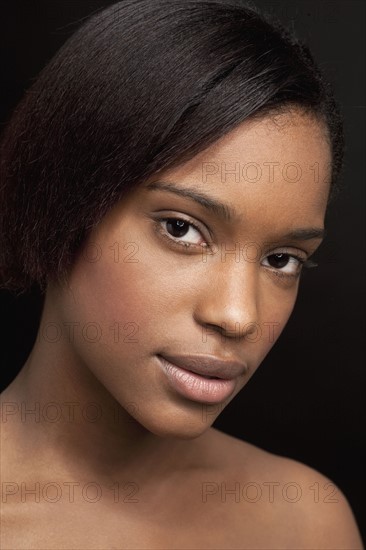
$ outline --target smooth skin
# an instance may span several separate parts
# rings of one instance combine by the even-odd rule
[[[187,163],[149,179],[124,200],[118,203],[92,232],[85,249],[77,259],[66,286],[48,284],[38,338],[21,372],[2,394],[2,520],[2,548],[11,549],[194,549],[294,548],[311,549],[358,549],[363,547],[352,512],[342,492],[321,474],[299,462],[274,455],[212,428],[213,421],[249,380],[278,338],[289,319],[297,297],[301,265],[296,256],[306,261],[321,244],[321,236],[308,239],[287,239],[286,234],[297,229],[323,229],[330,184],[330,150],[324,125],[296,109],[272,116],[245,122]],[[189,400],[170,387],[155,355],[164,352],[172,354],[208,354],[247,362],[248,371],[236,379],[235,390],[225,402],[215,405]],[[237,212],[230,222],[179,191],[199,192]],[[179,233],[170,218],[184,219]],[[241,177],[227,172],[237,166]],[[229,252],[241,248],[240,258]],[[279,253],[287,254],[279,263]],[[25,492],[33,487],[35,494]]]

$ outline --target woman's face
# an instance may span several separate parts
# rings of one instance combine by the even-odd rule
[[[158,435],[191,438],[202,434],[251,377],[280,335],[293,309],[298,290],[301,261],[310,257],[320,244],[321,238],[315,230],[323,228],[329,187],[331,157],[323,126],[306,115],[295,112],[244,123],[188,163],[149,179],[126,199],[117,204],[93,231],[69,278],[69,288],[53,288],[54,313],[62,325],[77,327],[67,345],[75,361],[75,369],[90,371],[125,410],[149,431]],[[157,357],[180,356],[180,365],[199,372],[213,373],[229,380],[213,381],[175,368]],[[214,357],[220,361],[238,361],[237,365],[209,363]],[[185,355],[206,356],[189,360]]]

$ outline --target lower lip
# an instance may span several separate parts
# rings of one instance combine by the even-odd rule
[[[234,379],[227,380],[221,379],[209,379],[197,374],[179,367],[167,361],[164,357],[158,356],[159,362],[167,377],[171,387],[183,396],[191,400],[208,403],[220,403],[229,397],[234,391],[236,384]]]

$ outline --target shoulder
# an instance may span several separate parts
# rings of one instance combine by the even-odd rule
[[[346,497],[336,483],[318,471],[300,462],[288,458],[276,456],[273,461],[278,464],[278,469],[287,488],[293,489],[293,499],[299,503],[298,509],[294,516],[298,529],[302,531],[302,537],[309,547],[313,547],[325,549],[359,549],[363,548],[357,525],[350,505]]]
[[[278,457],[284,468],[297,484],[301,498],[301,503],[297,517],[298,521],[302,523],[306,529],[306,537],[308,544],[318,548],[331,549],[359,549],[363,548],[357,525],[351,508],[347,498],[335,482],[316,470],[300,462],[286,458]]]
[[[235,472],[234,476],[240,483],[240,497],[242,501],[261,503],[267,517],[281,525],[290,539],[301,543],[301,548],[362,550],[363,548],[357,525],[349,502],[339,487],[330,479],[318,471],[296,460],[274,454],[236,438],[215,430],[214,438],[221,451],[228,457],[225,464],[228,471]]]

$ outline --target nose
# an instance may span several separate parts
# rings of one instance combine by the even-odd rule
[[[212,266],[204,283],[204,288],[200,287],[200,295],[194,313],[194,317],[197,322],[207,329],[218,331],[228,337],[247,338],[257,332],[259,319],[258,312],[259,299],[258,294],[258,280],[255,263],[243,262],[224,262],[217,269]]]

